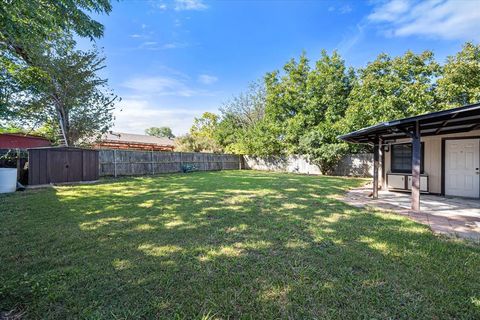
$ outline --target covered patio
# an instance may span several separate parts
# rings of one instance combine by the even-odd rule
[[[372,197],[376,202],[397,203],[400,207],[411,210],[415,213],[425,212],[440,217],[443,211],[447,216],[464,209],[461,208],[476,210],[480,207],[480,138],[480,103],[472,105],[381,123],[338,137],[342,140],[353,143],[369,144],[373,146],[374,158],[373,182],[371,191]],[[452,195],[466,197],[476,200],[458,200],[457,206],[450,206],[453,202],[447,199],[441,200],[442,205],[433,205],[440,197],[432,198],[432,195]],[[400,189],[409,193],[393,193],[386,190],[399,190]],[[420,204],[421,192],[423,200]]]
[[[389,211],[401,215],[406,216],[418,222],[429,226],[433,232],[449,236],[471,240],[475,242],[480,242],[480,201],[476,200],[459,198],[450,198],[432,195],[422,195],[422,210],[419,212],[415,212],[410,209],[411,202],[409,193],[401,192],[392,192],[385,190],[379,190],[378,199],[371,202],[372,185],[368,185],[363,187],[350,190],[342,200],[354,206],[361,207],[371,207]]]

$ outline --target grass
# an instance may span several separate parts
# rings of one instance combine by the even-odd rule
[[[121,319],[146,318],[256,318],[260,319],[293,318],[444,319],[449,318],[480,319],[480,247],[459,241],[436,237],[425,227],[399,216],[356,209],[334,198],[346,189],[361,184],[363,180],[242,171],[226,171],[205,173],[178,174],[104,181],[94,185],[65,186],[0,196],[0,311],[14,310],[28,318],[56,319],[60,318]]]

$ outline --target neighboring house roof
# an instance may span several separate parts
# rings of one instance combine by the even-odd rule
[[[165,150],[172,150],[174,147],[174,140],[168,138],[137,134],[126,133],[116,132],[110,132],[103,135],[96,143],[96,147],[128,148],[135,149],[142,149]]]
[[[376,139],[380,138],[384,140],[393,140],[410,137],[415,127],[418,123],[421,136],[427,136],[448,134],[466,132],[480,128],[480,103],[478,103],[456,108],[421,115],[382,123],[355,131],[339,137],[341,139],[348,142],[359,143],[375,143]]]
[[[51,142],[47,139],[43,137],[34,135],[30,135],[21,133],[0,133],[0,149],[13,149],[17,148],[22,149],[32,148],[43,147],[51,146]]]

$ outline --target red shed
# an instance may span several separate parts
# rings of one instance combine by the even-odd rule
[[[14,148],[24,149],[42,147],[47,147],[52,145],[49,140],[45,138],[39,136],[22,134],[23,133],[0,133],[0,149],[16,149]]]

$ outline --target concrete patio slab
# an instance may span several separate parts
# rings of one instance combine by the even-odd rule
[[[414,212],[410,210],[410,193],[401,192],[379,191],[378,199],[374,200],[371,197],[372,190],[371,185],[367,185],[360,188],[353,189],[347,192],[342,200],[356,207],[364,207],[368,206],[397,213],[408,217],[413,220],[429,226],[433,232],[450,236],[466,239],[480,243],[480,200],[444,197],[421,194],[421,212]]]

